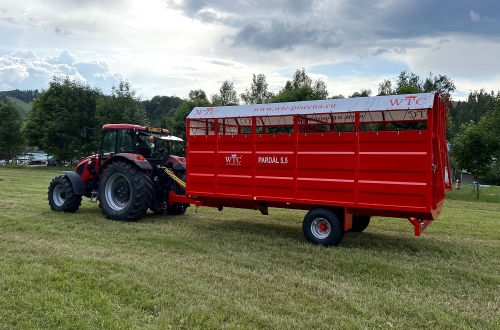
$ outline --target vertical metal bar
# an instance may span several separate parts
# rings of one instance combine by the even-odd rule
[[[434,164],[434,159],[435,157],[433,147],[433,140],[435,136],[434,125],[434,119],[435,113],[438,107],[439,107],[438,102],[437,95],[435,95],[432,108],[428,108],[427,125],[427,130],[429,131],[427,145],[427,151],[428,153],[427,158],[426,175],[427,179],[426,186],[427,196],[426,201],[428,211],[432,210],[433,201],[435,197],[434,196],[434,182],[432,166]]]
[[[214,119],[214,130],[215,148],[214,163],[215,161],[214,168],[214,194],[217,194],[218,190],[218,182],[219,162],[219,158],[220,160],[219,153],[219,139],[218,128],[219,130],[218,123],[218,119]]]
[[[185,139],[185,146],[186,154],[185,152],[186,172],[186,176],[185,180],[186,184],[186,195],[188,194],[188,190],[187,190],[189,179],[189,174],[192,172],[189,167],[190,167],[190,160],[189,162],[190,157],[186,157],[189,155],[190,148],[189,144],[191,127],[190,119],[186,118]]]
[[[252,132],[251,132],[253,136],[252,139],[252,159],[253,159],[251,167],[252,173],[251,186],[252,196],[255,197],[256,189],[255,185],[256,181],[256,169],[258,158],[257,160],[256,152],[257,132],[256,133],[257,124],[257,120],[256,116],[251,118],[252,122]]]
[[[355,161],[354,168],[354,205],[357,206],[359,202],[359,156],[360,146],[359,148],[360,140],[360,134],[359,130],[360,122],[360,114],[359,112],[355,112],[355,138],[354,157]]]
[[[293,180],[293,195],[294,199],[298,199],[298,192],[297,181],[298,169],[297,171],[298,165],[299,141],[299,134],[298,130],[299,124],[299,120],[298,115],[293,115],[294,121],[294,144],[295,142],[294,151],[294,159]]]

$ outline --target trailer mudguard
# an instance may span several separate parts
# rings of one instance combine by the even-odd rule
[[[84,182],[80,176],[75,172],[69,171],[60,171],[67,177],[68,177],[73,187],[74,193],[78,195],[84,195],[86,192],[86,188]]]

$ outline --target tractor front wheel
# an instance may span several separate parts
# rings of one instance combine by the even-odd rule
[[[70,180],[67,176],[63,175],[54,178],[50,184],[48,190],[48,199],[50,207],[53,211],[74,213],[78,210],[81,204],[82,195],[78,195],[74,193],[74,189],[72,184]]]
[[[150,206],[153,194],[153,188],[150,176],[147,172],[141,169],[134,164],[120,161],[108,165],[99,181],[98,194],[99,206],[102,210],[102,213],[109,219],[123,221],[134,221],[140,219],[146,212]]]
[[[307,213],[303,221],[303,232],[306,239],[311,243],[326,246],[336,246],[340,244],[344,236],[343,222],[341,214],[330,209],[322,208],[316,208]]]

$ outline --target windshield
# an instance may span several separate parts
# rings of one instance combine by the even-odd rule
[[[184,156],[185,154],[185,144],[183,140],[181,139],[172,140],[168,140],[161,138],[155,138],[154,141],[154,153],[163,153],[165,152],[172,155],[180,156]]]

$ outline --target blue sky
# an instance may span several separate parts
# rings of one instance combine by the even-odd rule
[[[157,95],[176,95],[185,98],[191,89],[204,89],[208,95],[216,93],[224,80],[231,80],[239,94],[251,85],[252,74],[265,73],[271,90],[278,91],[297,69],[304,68],[312,78],[325,80],[330,95],[342,94],[347,95],[368,87],[376,94],[379,83],[386,79],[394,81],[402,70],[412,71],[424,78],[431,72],[448,76],[455,81],[457,89],[454,99],[464,99],[469,91],[483,88],[496,91],[500,90],[500,2],[496,0],[432,0],[264,0],[55,0],[49,1],[27,0],[20,1],[0,0],[0,90],[44,88],[54,75],[62,75],[88,82],[106,92],[121,79],[127,79],[144,99]]]

